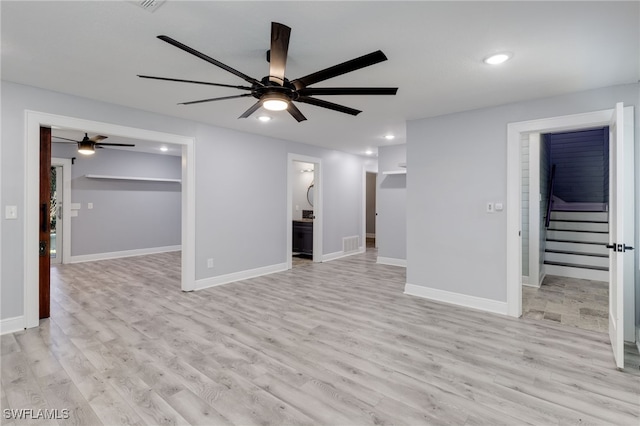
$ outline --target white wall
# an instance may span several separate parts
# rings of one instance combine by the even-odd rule
[[[638,123],[639,85],[636,83],[495,107],[463,112],[407,122],[407,157],[410,176],[407,195],[407,284],[424,289],[424,293],[437,293],[452,300],[462,299],[480,306],[487,300],[499,311],[506,308],[507,293],[506,276],[506,211],[489,214],[485,210],[487,202],[505,202],[507,169],[507,123],[609,109],[619,101],[636,106],[636,146],[638,138]]]
[[[287,154],[294,153],[322,159],[324,172],[323,254],[341,252],[343,237],[363,234],[363,161],[360,157],[337,151],[225,129],[190,121],[3,81],[1,86],[2,104],[2,123],[1,206],[18,205],[18,220],[2,220],[1,319],[22,316],[24,277],[24,241],[25,169],[25,110],[30,110],[175,134],[195,137],[196,248],[196,279],[200,280],[275,265],[286,264]],[[207,268],[207,258],[214,258],[214,268]]]
[[[521,226],[522,232],[522,272],[523,282],[529,283],[529,205],[529,168],[529,134],[523,134],[521,138],[521,158],[522,202],[521,206],[522,214],[522,222]]]
[[[407,243],[406,236],[406,218],[407,174],[385,175],[384,171],[395,171],[403,169],[398,164],[407,162],[406,145],[383,146],[378,148],[378,162],[379,172],[377,176],[377,219],[376,236],[378,248],[378,262],[402,265],[406,264]],[[407,165],[407,173],[411,174],[410,165]]]

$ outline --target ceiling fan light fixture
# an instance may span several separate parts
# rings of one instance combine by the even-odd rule
[[[78,142],[78,153],[85,155],[91,155],[95,153],[95,144],[87,139],[80,142]]]
[[[289,99],[286,95],[279,93],[272,93],[266,95],[262,97],[262,106],[266,109],[270,111],[282,111],[287,109],[289,104]]]

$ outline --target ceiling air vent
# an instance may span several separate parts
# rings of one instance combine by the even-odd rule
[[[131,2],[134,3],[143,9],[148,11],[149,12],[154,12],[167,0],[139,0],[137,1]]]

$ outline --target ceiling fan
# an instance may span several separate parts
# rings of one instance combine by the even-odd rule
[[[85,155],[90,155],[94,154],[96,148],[102,148],[106,146],[111,146],[134,147],[134,144],[110,143],[106,143],[100,142],[108,137],[107,136],[97,135],[89,138],[86,132],[84,138],[80,141],[75,140],[57,136],[52,136],[52,138],[61,139],[69,142],[53,141],[51,142],[56,143],[77,143],[78,147],[78,152]]]
[[[271,45],[267,55],[269,66],[269,74],[260,80],[251,77],[165,35],[158,36],[159,39],[227,71],[246,81],[251,86],[240,86],[199,81],[143,75],[137,76],[143,78],[233,88],[250,92],[244,94],[204,99],[180,103],[186,105],[222,100],[246,97],[253,97],[259,100],[238,118],[247,118],[262,106],[268,110],[277,111],[286,110],[299,122],[307,119],[293,102],[305,103],[356,116],[362,111],[313,97],[317,95],[323,96],[342,95],[395,95],[399,88],[377,87],[332,87],[312,88],[311,85],[387,60],[383,52],[379,50],[291,81],[285,77],[285,72],[291,28],[280,23],[272,22],[271,29]]]

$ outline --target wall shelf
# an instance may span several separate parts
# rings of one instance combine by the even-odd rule
[[[85,177],[91,179],[115,180],[138,181],[160,182],[181,183],[181,179],[158,178],[142,177],[113,176],[109,175],[104,175],[86,174]]]

